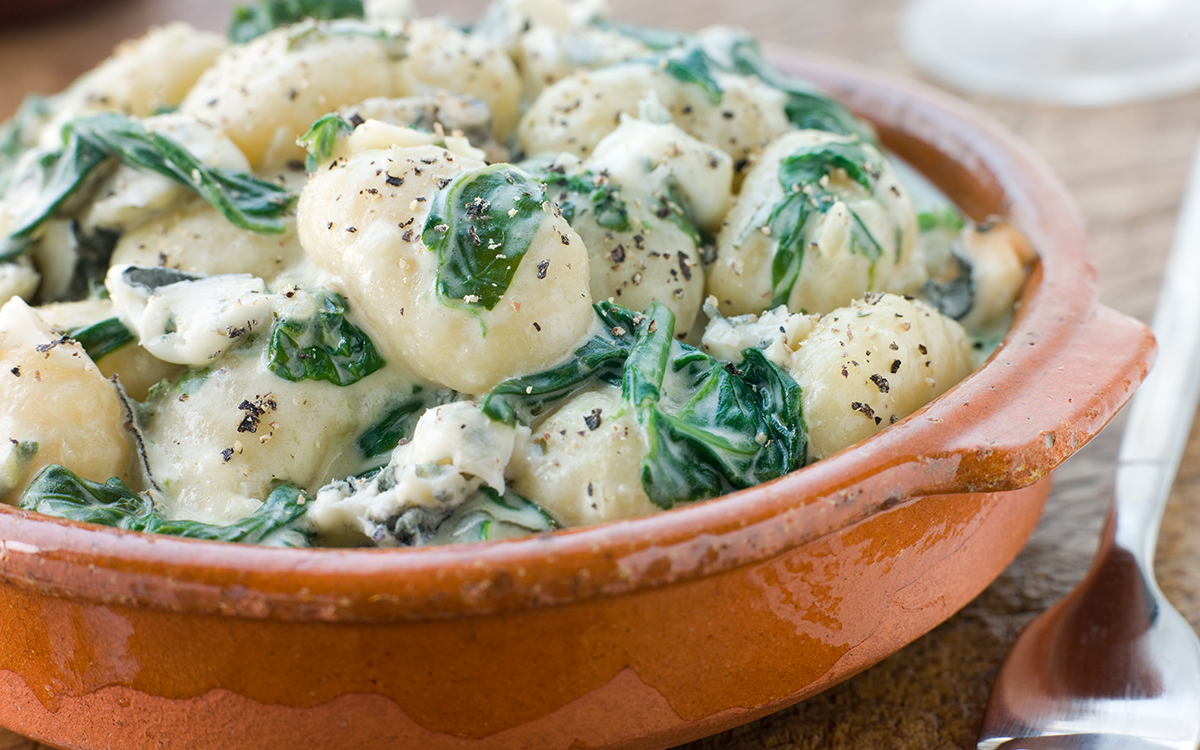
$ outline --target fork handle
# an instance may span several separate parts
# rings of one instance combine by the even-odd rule
[[[1134,397],[1120,449],[1114,502],[1117,517],[1116,542],[1147,562],[1151,560],[1163,511],[1187,441],[1200,390],[1200,151],[1198,147],[1180,211],[1176,232],[1163,274],[1163,280],[1151,327],[1160,347],[1154,367]]]

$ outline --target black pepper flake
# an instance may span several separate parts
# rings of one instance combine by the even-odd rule
[[[290,88],[288,92],[288,97],[290,101],[294,101],[298,95],[298,91],[294,88]]]
[[[346,229],[346,232],[351,233],[356,233],[357,231],[356,227],[351,226]]]
[[[870,379],[878,388],[881,393],[888,393],[890,390],[890,386],[887,380],[881,374],[873,374]]]
[[[229,447],[222,449],[221,454],[225,463],[230,461],[234,452],[234,448]]]
[[[11,370],[12,374],[17,377],[20,377],[21,374],[19,366],[15,366],[11,368]]]
[[[688,263],[688,256],[682,252],[678,252],[677,255],[679,268],[685,279],[690,281],[692,277],[692,273]]]
[[[350,117],[348,121],[352,126],[356,128],[361,125],[365,123],[365,120],[357,113],[353,113]]]
[[[899,348],[897,343],[893,341],[889,345],[889,349],[894,350],[898,350]]]
[[[333,226],[333,222],[327,222],[327,230],[331,230]]]
[[[893,374],[897,373],[901,365],[901,360],[898,359],[893,361],[890,368],[890,372]]]
[[[656,212],[656,216],[660,219],[665,219],[669,217],[671,213],[670,208],[664,204]]]
[[[439,178],[437,181],[437,185],[438,189],[443,189],[452,181],[451,178],[446,177],[444,178]]]
[[[875,414],[871,406],[860,402],[852,402],[851,407],[852,410],[860,412],[869,418],[874,418]]]
[[[399,228],[404,228],[408,227],[414,223],[415,217],[411,217],[408,221],[398,224]]]
[[[642,250],[644,249],[644,236],[639,234],[640,235],[634,235],[633,239],[634,239],[637,249]]]
[[[846,366],[842,365],[841,369],[841,373],[844,378],[848,378],[848,370]]]
[[[448,225],[443,223],[444,224],[439,224],[434,227],[435,231],[442,233],[446,232],[449,228]]]
[[[420,197],[415,198],[415,201],[420,203],[421,202],[426,202],[426,197],[422,196],[418,196]]]
[[[569,245],[570,241],[568,236],[564,234],[563,233],[560,237],[561,242],[565,245]]]
[[[386,174],[385,181],[388,185],[397,187],[404,185],[404,178],[402,177],[391,176],[390,174]]]
[[[602,422],[601,413],[602,412],[601,408],[596,408],[583,418],[589,430],[594,431],[599,428]]]
[[[918,348],[919,352],[924,355],[929,353],[925,345],[919,343]]]
[[[618,245],[610,252],[610,257],[613,263],[618,264],[624,262],[626,257],[623,245]]]
[[[875,424],[878,425],[882,422],[882,418],[878,416],[875,416],[874,419]]]
[[[587,492],[588,496],[593,496],[594,491],[593,487],[593,483],[589,481],[588,485],[587,486]]]
[[[539,262],[537,268],[537,279],[544,279],[546,276],[549,264],[549,259],[544,259]]]
[[[899,419],[897,415],[894,414],[890,416],[889,423],[891,424],[895,424]]]
[[[482,241],[478,234],[475,226],[471,225],[468,230],[468,233],[475,245],[481,245]]]
[[[647,329],[649,333],[654,333],[657,329],[656,320],[652,319]]]
[[[420,176],[423,172],[422,168],[418,167],[414,167],[413,171],[416,175]]]
[[[411,242],[413,238],[413,229],[407,229],[402,235],[402,239],[407,242]]]
[[[422,164],[430,165],[436,163],[436,158],[421,158],[420,160]]]
[[[734,112],[730,111],[724,111],[723,110],[722,115],[725,119],[733,119],[735,115],[734,116]]]
[[[539,323],[535,321],[533,324],[532,324],[536,331],[540,332],[542,329]]]

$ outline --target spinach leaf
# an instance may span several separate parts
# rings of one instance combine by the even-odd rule
[[[837,170],[843,170],[849,179],[871,192],[880,175],[881,163],[857,141],[814,144],[796,151],[781,161],[778,177],[785,196],[769,208],[764,205],[765,219],[760,215],[750,222],[753,229],[766,224],[778,245],[772,261],[772,306],[786,304],[800,272],[808,234],[807,227],[810,216],[828,212],[839,199],[822,180]],[[851,248],[875,262],[882,256],[882,247],[854,211],[846,206],[851,215]]]
[[[305,164],[308,172],[314,172],[320,163],[328,159],[332,152],[335,141],[338,136],[352,132],[355,126],[335,113],[331,113],[323,116],[314,122],[308,131],[298,139],[297,144],[306,147],[307,152]]]
[[[696,84],[705,91],[711,104],[716,105],[722,101],[723,91],[712,75],[709,58],[699,46],[687,45],[665,53],[661,58],[666,71],[681,82]]]
[[[26,150],[36,144],[38,130],[52,114],[51,98],[35,95],[27,95],[13,117],[0,125],[0,198],[6,193],[18,159]]]
[[[955,234],[961,231],[965,225],[965,221],[959,211],[952,206],[940,206],[917,214],[918,224],[920,232],[943,231]]]
[[[361,456],[366,459],[389,453],[399,445],[400,440],[411,437],[420,414],[430,406],[430,399],[422,395],[422,388],[416,386],[412,395],[401,399],[387,410],[376,422],[368,427],[356,440],[356,446]]]
[[[385,364],[368,336],[360,329],[345,319],[348,308],[344,298],[335,293],[321,292],[315,296],[316,314],[310,318],[283,316],[277,317],[273,325],[268,351],[268,368],[277,375],[292,382],[308,379],[324,380],[339,386],[350,385],[382,368]]]
[[[614,385],[620,384],[625,361],[633,344],[635,328],[644,320],[644,316],[609,302],[602,302],[593,306],[599,321],[599,331],[575,351],[571,359],[556,368],[532,375],[509,379],[500,383],[484,396],[480,407],[491,419],[511,425],[521,422],[526,424],[544,412],[547,406],[557,404],[598,380]]]
[[[96,361],[134,341],[136,337],[119,319],[114,317],[90,325],[73,328],[68,331],[68,335],[82,346],[92,360]]]
[[[619,188],[611,186],[603,176],[588,172],[568,174],[563,166],[533,160],[522,165],[532,177],[547,186],[549,194],[558,206],[564,218],[572,225],[583,212],[590,211],[597,225],[608,230],[623,232],[631,230],[629,211]]]
[[[306,18],[325,20],[341,18],[363,19],[364,15],[363,0],[259,0],[253,6],[236,6],[228,37],[235,43],[245,43],[280,26],[296,23]]]
[[[492,419],[509,423],[526,422],[598,381],[621,386],[623,399],[633,406],[649,447],[642,463],[642,485],[652,501],[666,509],[679,502],[703,499],[770,480],[804,464],[807,454],[807,433],[802,415],[799,385],[755,348],[746,349],[738,366],[721,362],[673,338],[674,320],[669,309],[656,301],[641,315],[607,302],[594,306],[604,326],[567,364],[549,371],[501,383],[484,397],[482,408]]]
[[[282,217],[294,200],[285,188],[247,174],[207,166],[169,137],[148,131],[136,119],[113,113],[101,113],[69,120],[63,130],[65,145],[61,151],[44,154],[33,168],[39,173],[33,176],[39,184],[37,200],[18,216],[0,255],[19,254],[33,232],[59,208],[81,186],[88,175],[110,156],[134,167],[158,173],[194,190],[236,226],[258,232],[281,233],[286,228]]]
[[[439,524],[429,543],[442,544],[485,541],[523,536],[551,531],[561,527],[541,506],[511,491],[502,494],[485,485],[459,506],[443,521]]]
[[[545,187],[525,171],[507,164],[497,164],[477,171],[465,173],[436,195],[422,233],[422,240],[429,249],[438,253],[438,288],[443,302],[454,307],[481,305],[491,311],[506,292],[518,266],[546,217],[542,207],[545,197]]]
[[[734,40],[728,52],[733,71],[745,75],[751,75],[786,94],[785,112],[790,122],[798,129],[815,129],[844,135],[857,136],[864,142],[875,143],[876,137],[870,126],[855,116],[840,103],[819,92],[816,88],[806,81],[786,75],[767,61],[756,41],[746,36]]]
[[[165,520],[158,515],[151,500],[130,490],[120,479],[113,477],[103,484],[82,478],[59,465],[50,464],[40,472],[21,498],[19,507],[47,515],[137,531],[200,539],[291,547],[309,547],[308,534],[303,517],[310,499],[294,486],[282,485],[276,488],[253,514],[231,525],[220,526],[185,520]]]

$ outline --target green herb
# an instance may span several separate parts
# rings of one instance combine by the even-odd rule
[[[698,85],[705,91],[711,104],[716,105],[722,101],[723,92],[713,76],[710,66],[710,59],[699,46],[684,46],[668,52],[661,57],[666,71],[681,82]]]
[[[436,195],[422,233],[422,240],[429,249],[438,253],[438,288],[443,302],[452,306],[482,306],[491,311],[507,291],[517,268],[546,217],[542,207],[545,198],[543,185],[523,170],[506,164],[499,164],[466,173]]]
[[[235,226],[259,232],[280,233],[286,228],[282,216],[292,204],[293,198],[284,188],[246,173],[234,172],[205,165],[172,139],[146,130],[136,119],[113,113],[101,113],[71,120],[63,128],[65,145],[62,151],[45,154],[35,164],[38,200],[18,216],[7,239],[9,243],[0,254],[19,253],[15,245],[26,244],[31,234],[72,196],[92,171],[109,157],[114,157],[133,167],[161,174],[197,192]]]
[[[800,271],[807,242],[807,226],[811,216],[828,212],[839,200],[821,180],[839,170],[844,171],[847,177],[868,191],[872,190],[880,174],[881,165],[861,142],[827,142],[801,148],[781,161],[778,176],[784,195],[777,203],[764,207],[751,223],[752,229],[766,224],[777,244],[772,264],[772,306],[786,304]],[[882,247],[854,211],[847,206],[852,218],[851,231],[851,250],[864,255],[873,263],[882,256]]]
[[[735,40],[728,51],[733,71],[745,75],[753,75],[763,82],[785,93],[787,97],[785,112],[790,122],[798,129],[815,129],[844,135],[857,136],[864,142],[875,143],[875,135],[870,126],[855,116],[842,105],[820,92],[810,83],[783,73],[767,61],[755,40],[742,37]]]
[[[366,459],[389,453],[399,445],[401,439],[411,438],[417,420],[422,412],[429,406],[429,399],[421,395],[422,389],[414,386],[414,395],[402,399],[388,409],[380,419],[366,429],[356,440],[356,445],[361,456]]]
[[[47,515],[130,530],[191,538],[286,547],[309,547],[308,534],[303,517],[309,499],[295,486],[283,485],[276,488],[253,514],[231,525],[220,526],[185,520],[165,520],[158,515],[151,500],[130,490],[120,479],[113,477],[103,484],[82,478],[59,465],[50,464],[40,472],[21,498],[19,507]]]
[[[674,339],[674,319],[669,309],[655,301],[643,316],[607,302],[594,306],[605,328],[576,352],[575,360],[554,370],[501,383],[485,396],[481,409],[493,419],[509,423],[526,422],[578,392],[599,382],[621,385],[624,400],[632,404],[649,446],[642,465],[642,485],[652,501],[666,509],[679,502],[703,499],[773,479],[804,464],[807,453],[807,434],[802,416],[799,385],[755,348],[746,349],[739,365],[726,364]]]
[[[330,157],[336,140],[339,135],[346,134],[353,132],[355,126],[335,113],[331,113],[323,116],[314,122],[308,131],[298,139],[297,143],[307,149],[306,164],[307,171],[312,172],[316,170],[319,164],[325,161]]]
[[[364,15],[363,0],[259,0],[253,6],[236,6],[229,32],[230,39],[236,43],[245,43],[280,26],[296,23],[306,18],[321,20],[344,18],[362,19]]]
[[[93,324],[74,328],[69,331],[68,335],[82,346],[92,360],[96,361],[134,341],[136,337],[118,318],[110,318]]]
[[[918,224],[920,232],[944,231],[956,234],[964,228],[965,222],[960,212],[954,206],[940,206],[918,214]]]
[[[510,491],[502,494],[487,486],[482,486],[443,521],[438,526],[429,543],[442,544],[485,541],[523,536],[551,531],[561,527],[540,505]]]
[[[292,382],[308,379],[324,380],[339,386],[351,385],[386,365],[367,335],[345,318],[348,308],[344,298],[335,293],[321,292],[315,296],[316,314],[309,318],[281,316],[274,321],[268,352],[268,368],[277,375]]]
[[[686,203],[679,192],[677,185],[672,178],[665,186],[664,193],[660,198],[661,206],[656,215],[669,221],[689,237],[696,247],[701,247],[711,242],[698,227],[684,207]]]
[[[625,361],[634,342],[634,330],[645,318],[640,314],[605,301],[593,306],[600,323],[600,331],[574,352],[572,358],[558,367],[539,373],[503,381],[485,395],[481,404],[482,411],[494,420],[514,426],[519,421],[526,424],[544,412],[547,406],[557,404],[597,381],[620,385]]]
[[[628,209],[619,189],[610,185],[604,177],[588,172],[568,175],[562,166],[532,161],[521,166],[528,169],[532,177],[553,190],[551,194],[565,219],[573,226],[576,219],[584,213],[590,211],[596,224],[605,229],[618,232],[630,231],[631,226]]]
[[[17,162],[20,156],[37,142],[37,132],[52,113],[52,98],[36,95],[27,95],[13,117],[0,125],[0,197],[6,193]]]

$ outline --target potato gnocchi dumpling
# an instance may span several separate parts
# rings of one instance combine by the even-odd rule
[[[484,164],[433,146],[364,151],[315,174],[301,197],[299,216],[300,240],[316,265],[333,276],[373,331],[378,331],[387,354],[402,360],[418,375],[443,387],[479,395],[505,378],[541,369],[568,356],[574,343],[586,333],[591,321],[587,251],[578,235],[545,199],[540,188],[517,168],[486,170]],[[426,243],[465,232],[469,249],[479,248],[485,257],[478,259],[499,276],[511,268],[506,290],[484,281],[487,290],[501,292],[492,301],[465,289],[475,287],[444,283],[446,263]],[[469,205],[451,205],[446,222],[427,229],[427,221],[441,191],[487,185]],[[511,239],[510,247],[479,237],[477,226],[487,224]],[[505,258],[505,250],[519,247],[522,232],[525,245],[520,254]],[[514,184],[519,180],[526,186],[524,192]]]
[[[978,225],[891,161],[872,128],[809,84],[775,69],[747,33],[723,26],[688,34],[608,23],[602,0],[497,0],[477,24],[417,17],[412,0],[352,0],[290,7],[317,15],[285,23],[267,13],[239,14],[226,37],[172,23],[126,45],[59,96],[30,98],[0,132],[0,428],[0,499],[42,513],[194,538],[293,546],[397,547],[499,540],[642,516],[768,482],[859,443],[948,391],[998,344],[1037,255],[1017,229],[995,216]]]
[[[823,314],[874,291],[915,292],[924,282],[924,266],[915,250],[916,218],[910,199],[877,149],[856,139],[817,131],[793,131],[771,145],[748,175],[717,239],[716,261],[710,266],[708,289],[717,298],[723,314],[746,314],[783,304],[796,311]]]
[[[810,459],[822,459],[904,418],[949,389],[971,370],[971,345],[962,327],[919,300],[909,300],[893,294],[874,295],[823,315],[814,328],[798,345],[790,371],[802,390],[805,420],[808,425]]]

